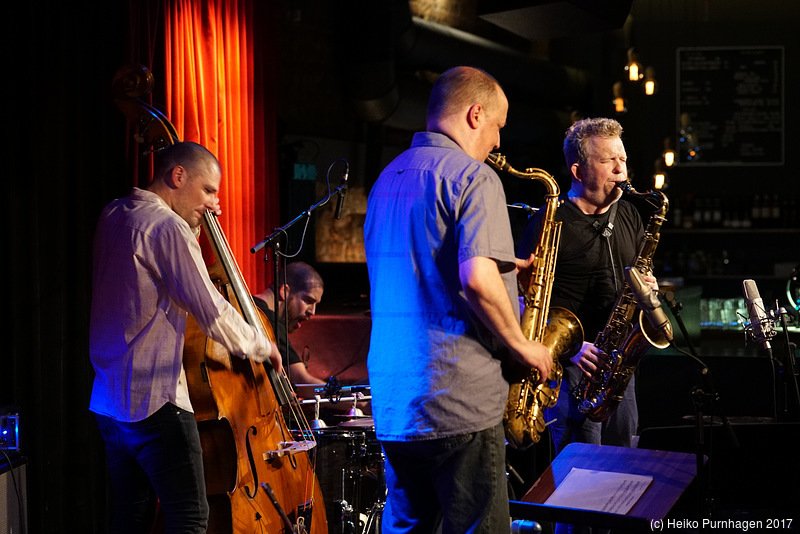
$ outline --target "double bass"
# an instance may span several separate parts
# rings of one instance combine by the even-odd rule
[[[261,532],[291,534],[327,534],[327,520],[319,482],[315,474],[311,454],[316,442],[285,374],[276,372],[273,367],[231,356],[222,346],[205,336],[191,316],[188,317],[183,360],[190,396],[201,438],[207,495],[210,508],[208,533],[242,533]],[[134,136],[146,155],[179,141],[176,131],[163,114],[138,98],[152,90],[152,74],[144,66],[132,65],[124,67],[116,74],[113,84],[117,105],[134,123],[137,131]],[[218,289],[249,323],[274,342],[275,336],[265,315],[255,306],[215,214],[206,211],[202,220],[203,236],[214,257],[208,268],[209,275]]]

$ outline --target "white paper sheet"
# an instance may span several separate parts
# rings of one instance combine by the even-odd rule
[[[555,506],[605,512],[623,515],[627,513],[644,493],[652,482],[653,477],[649,476],[573,468],[544,504]]]

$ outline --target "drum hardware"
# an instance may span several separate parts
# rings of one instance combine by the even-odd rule
[[[380,534],[380,515],[386,496],[383,453],[372,426],[372,418],[364,417],[344,421],[339,427],[329,427],[312,430],[317,440],[315,461],[329,523],[329,534]]]
[[[350,394],[359,393],[364,393],[370,391],[370,386],[366,385],[355,385],[351,386],[341,386],[335,389],[335,392],[331,395],[331,390],[328,386],[315,388],[315,392],[320,394],[324,393],[328,393],[330,396],[334,396],[339,393],[352,393]]]
[[[383,499],[375,503],[370,509],[366,517],[362,516],[362,523],[364,526],[362,534],[380,534],[381,530],[381,520],[385,502],[385,494]]]
[[[302,398],[300,402],[304,404],[318,403],[327,403],[336,404],[342,401],[352,401],[354,409],[359,401],[371,400],[371,396],[369,395],[370,387],[362,385],[360,386],[334,386],[335,382],[329,381],[328,385],[321,387],[315,384],[296,384],[294,388],[298,396]],[[362,413],[357,416],[364,416]]]
[[[299,403],[304,405],[308,404],[321,403],[329,403],[334,404],[336,403],[322,397],[319,401],[315,398],[305,399],[299,400]],[[361,401],[371,400],[371,396],[363,396],[358,398],[354,397],[343,397],[339,400],[350,401],[354,400]],[[350,417],[345,414],[341,414],[340,417]]]
[[[320,419],[319,413],[320,411],[321,398],[320,395],[315,395],[315,399],[314,418],[311,422],[310,425],[312,429],[316,429],[328,427],[324,420]]]
[[[364,415],[363,411],[359,408],[358,408],[357,404],[364,396],[363,392],[358,391],[353,393],[353,404],[351,408],[347,414],[350,417],[363,417]]]
[[[386,497],[386,492],[383,453],[374,431],[374,420],[358,407],[358,403],[371,400],[368,386],[353,386],[339,387],[337,381],[331,380],[325,387],[309,384],[296,385],[296,392],[301,397],[300,404],[314,404],[314,419],[310,422],[311,430],[317,442],[314,459],[328,519],[329,534],[380,534],[380,520]],[[331,415],[343,421],[331,427],[320,418],[320,410],[323,403],[336,404],[343,401],[351,403],[351,408],[345,413]]]
[[[335,502],[339,507],[341,511],[340,522],[340,532],[343,534],[356,534],[356,527],[352,520],[353,510],[353,506],[345,500],[336,500]],[[344,493],[344,488],[341,489]]]

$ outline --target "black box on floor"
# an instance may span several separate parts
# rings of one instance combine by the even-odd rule
[[[16,452],[4,453],[0,457],[0,532],[27,534],[27,460]]]

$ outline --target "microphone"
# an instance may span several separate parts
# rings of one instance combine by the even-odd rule
[[[771,349],[770,339],[776,334],[772,323],[765,310],[763,302],[755,283],[752,279],[743,280],[743,291],[747,309],[750,320],[750,325],[745,327],[745,332],[749,331],[754,341],[761,344],[765,350],[770,351]]]
[[[334,216],[335,220],[341,220],[342,211],[347,190],[348,171],[346,170],[343,176],[342,181],[338,189],[338,197]]]
[[[639,307],[646,316],[651,325],[662,333],[668,342],[672,343],[673,339],[672,328],[657,296],[657,292],[651,289],[644,280],[643,275],[635,268],[625,267],[625,278],[632,291],[633,297]]]
[[[524,210],[529,217],[539,211],[539,209],[523,203],[515,203],[513,204],[507,204],[507,208],[519,209]]]

